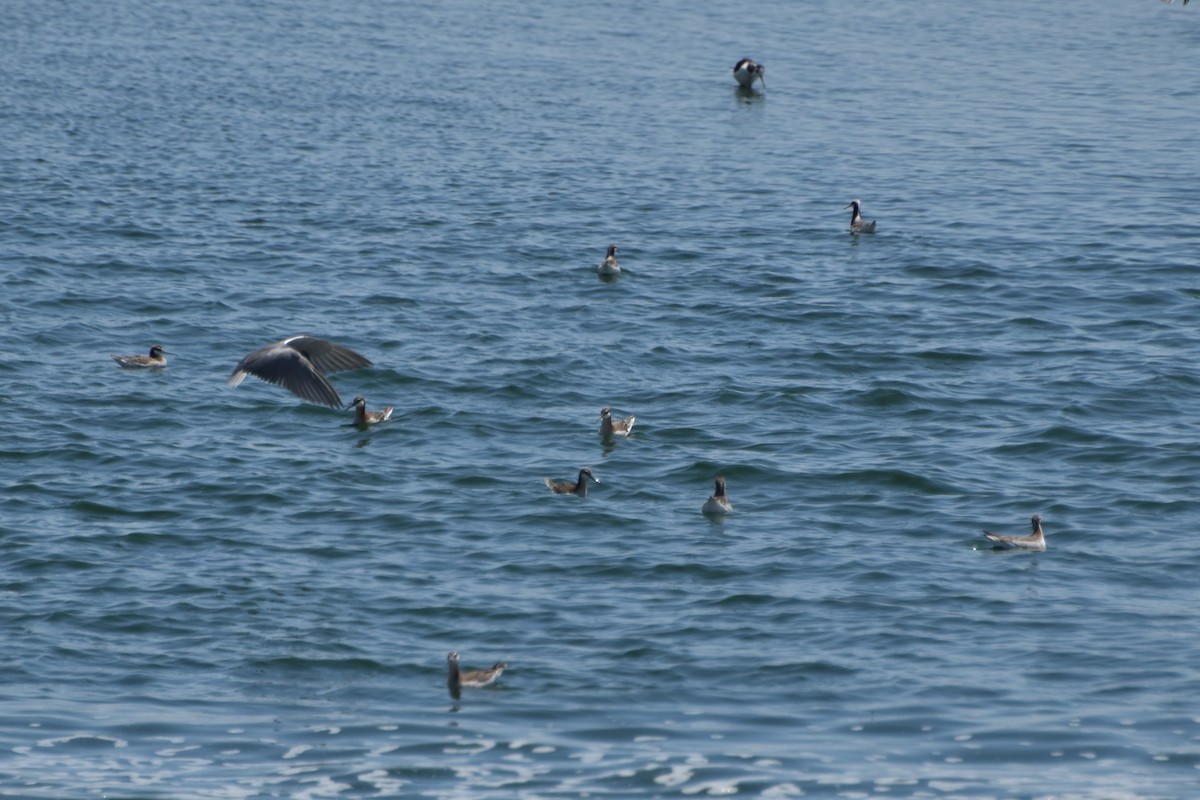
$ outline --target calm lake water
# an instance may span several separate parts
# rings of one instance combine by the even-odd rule
[[[1200,325],[1199,8],[1144,0],[878,3],[764,1],[756,4],[436,2],[10,2],[0,8],[0,409],[0,796],[26,798],[514,797],[1189,798],[1200,792]],[[312,405],[261,381],[223,386],[238,359],[255,347],[303,332],[357,349],[376,365],[330,378],[343,397],[397,407],[392,421],[363,433],[347,412]],[[448,696],[445,654],[455,648],[469,667],[510,664],[495,686]],[[993,553],[980,530],[1023,533],[1042,514],[1046,553]],[[171,355],[166,371],[121,371],[108,357],[163,343]],[[551,495],[542,477],[571,478],[587,464],[601,481],[583,498]],[[765,91],[738,92],[730,68],[743,55],[766,63]],[[600,407],[638,418],[632,437],[607,442],[597,434]],[[718,473],[727,477],[734,514],[712,519],[699,513]],[[847,235],[851,198],[879,225],[873,237]],[[625,273],[603,282],[594,267],[616,242]]]

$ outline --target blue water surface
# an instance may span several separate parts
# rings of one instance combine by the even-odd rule
[[[1191,798],[1200,784],[1199,328],[1200,85],[1191,77],[1200,42],[1200,10],[1150,0],[758,4],[436,2],[11,2],[0,11],[0,411],[0,796],[26,798],[510,797]],[[223,386],[238,359],[256,347],[303,332],[357,349],[375,366],[330,377],[343,398],[396,407],[392,420],[369,430],[257,380]],[[495,686],[448,695],[445,655],[454,648],[470,668],[510,664]],[[992,552],[980,529],[1023,534],[1040,513],[1050,547],[1043,553]],[[145,352],[156,342],[171,352],[165,371],[119,370],[108,355]],[[573,478],[587,464],[600,480],[585,498],[551,495],[541,480]],[[765,89],[738,91],[730,67],[743,56],[766,64]],[[699,513],[718,473],[727,477],[734,513],[713,519]],[[600,407],[638,420],[627,440],[598,436]],[[849,236],[847,203],[857,197],[878,233]],[[603,281],[594,268],[616,242],[624,273]]]

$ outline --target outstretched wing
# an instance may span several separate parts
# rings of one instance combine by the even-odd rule
[[[283,340],[281,344],[299,352],[322,374],[326,374],[372,366],[372,362],[349,348],[319,338],[306,336],[298,336]]]
[[[298,336],[265,346],[250,353],[241,360],[227,381],[230,387],[239,385],[249,373],[269,383],[282,386],[302,399],[335,408],[343,407],[340,397],[322,373],[353,369],[371,365],[370,361],[348,348],[313,337]]]

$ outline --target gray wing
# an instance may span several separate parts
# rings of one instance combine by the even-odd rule
[[[267,382],[282,386],[294,394],[311,402],[337,408],[343,407],[340,397],[322,373],[326,371],[348,370],[370,365],[370,361],[345,347],[311,337],[294,337],[256,349],[241,360],[227,381],[228,386],[237,386],[249,373]]]
[[[306,357],[319,372],[326,374],[372,366],[372,362],[351,349],[316,337],[298,336],[283,340],[280,344],[297,351]]]

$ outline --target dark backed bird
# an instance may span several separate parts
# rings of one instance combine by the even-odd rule
[[[228,387],[237,387],[249,374],[270,383],[282,386],[302,399],[339,409],[345,407],[336,391],[325,377],[327,373],[350,370],[371,366],[372,362],[348,348],[319,338],[301,335],[288,338],[262,347],[246,355],[234,369],[227,381]]]
[[[576,483],[567,480],[559,481],[553,481],[548,477],[544,478],[544,483],[554,494],[573,494],[584,498],[587,493],[587,481],[590,480],[599,483],[599,479],[595,477],[589,467],[585,466],[580,471]]]

